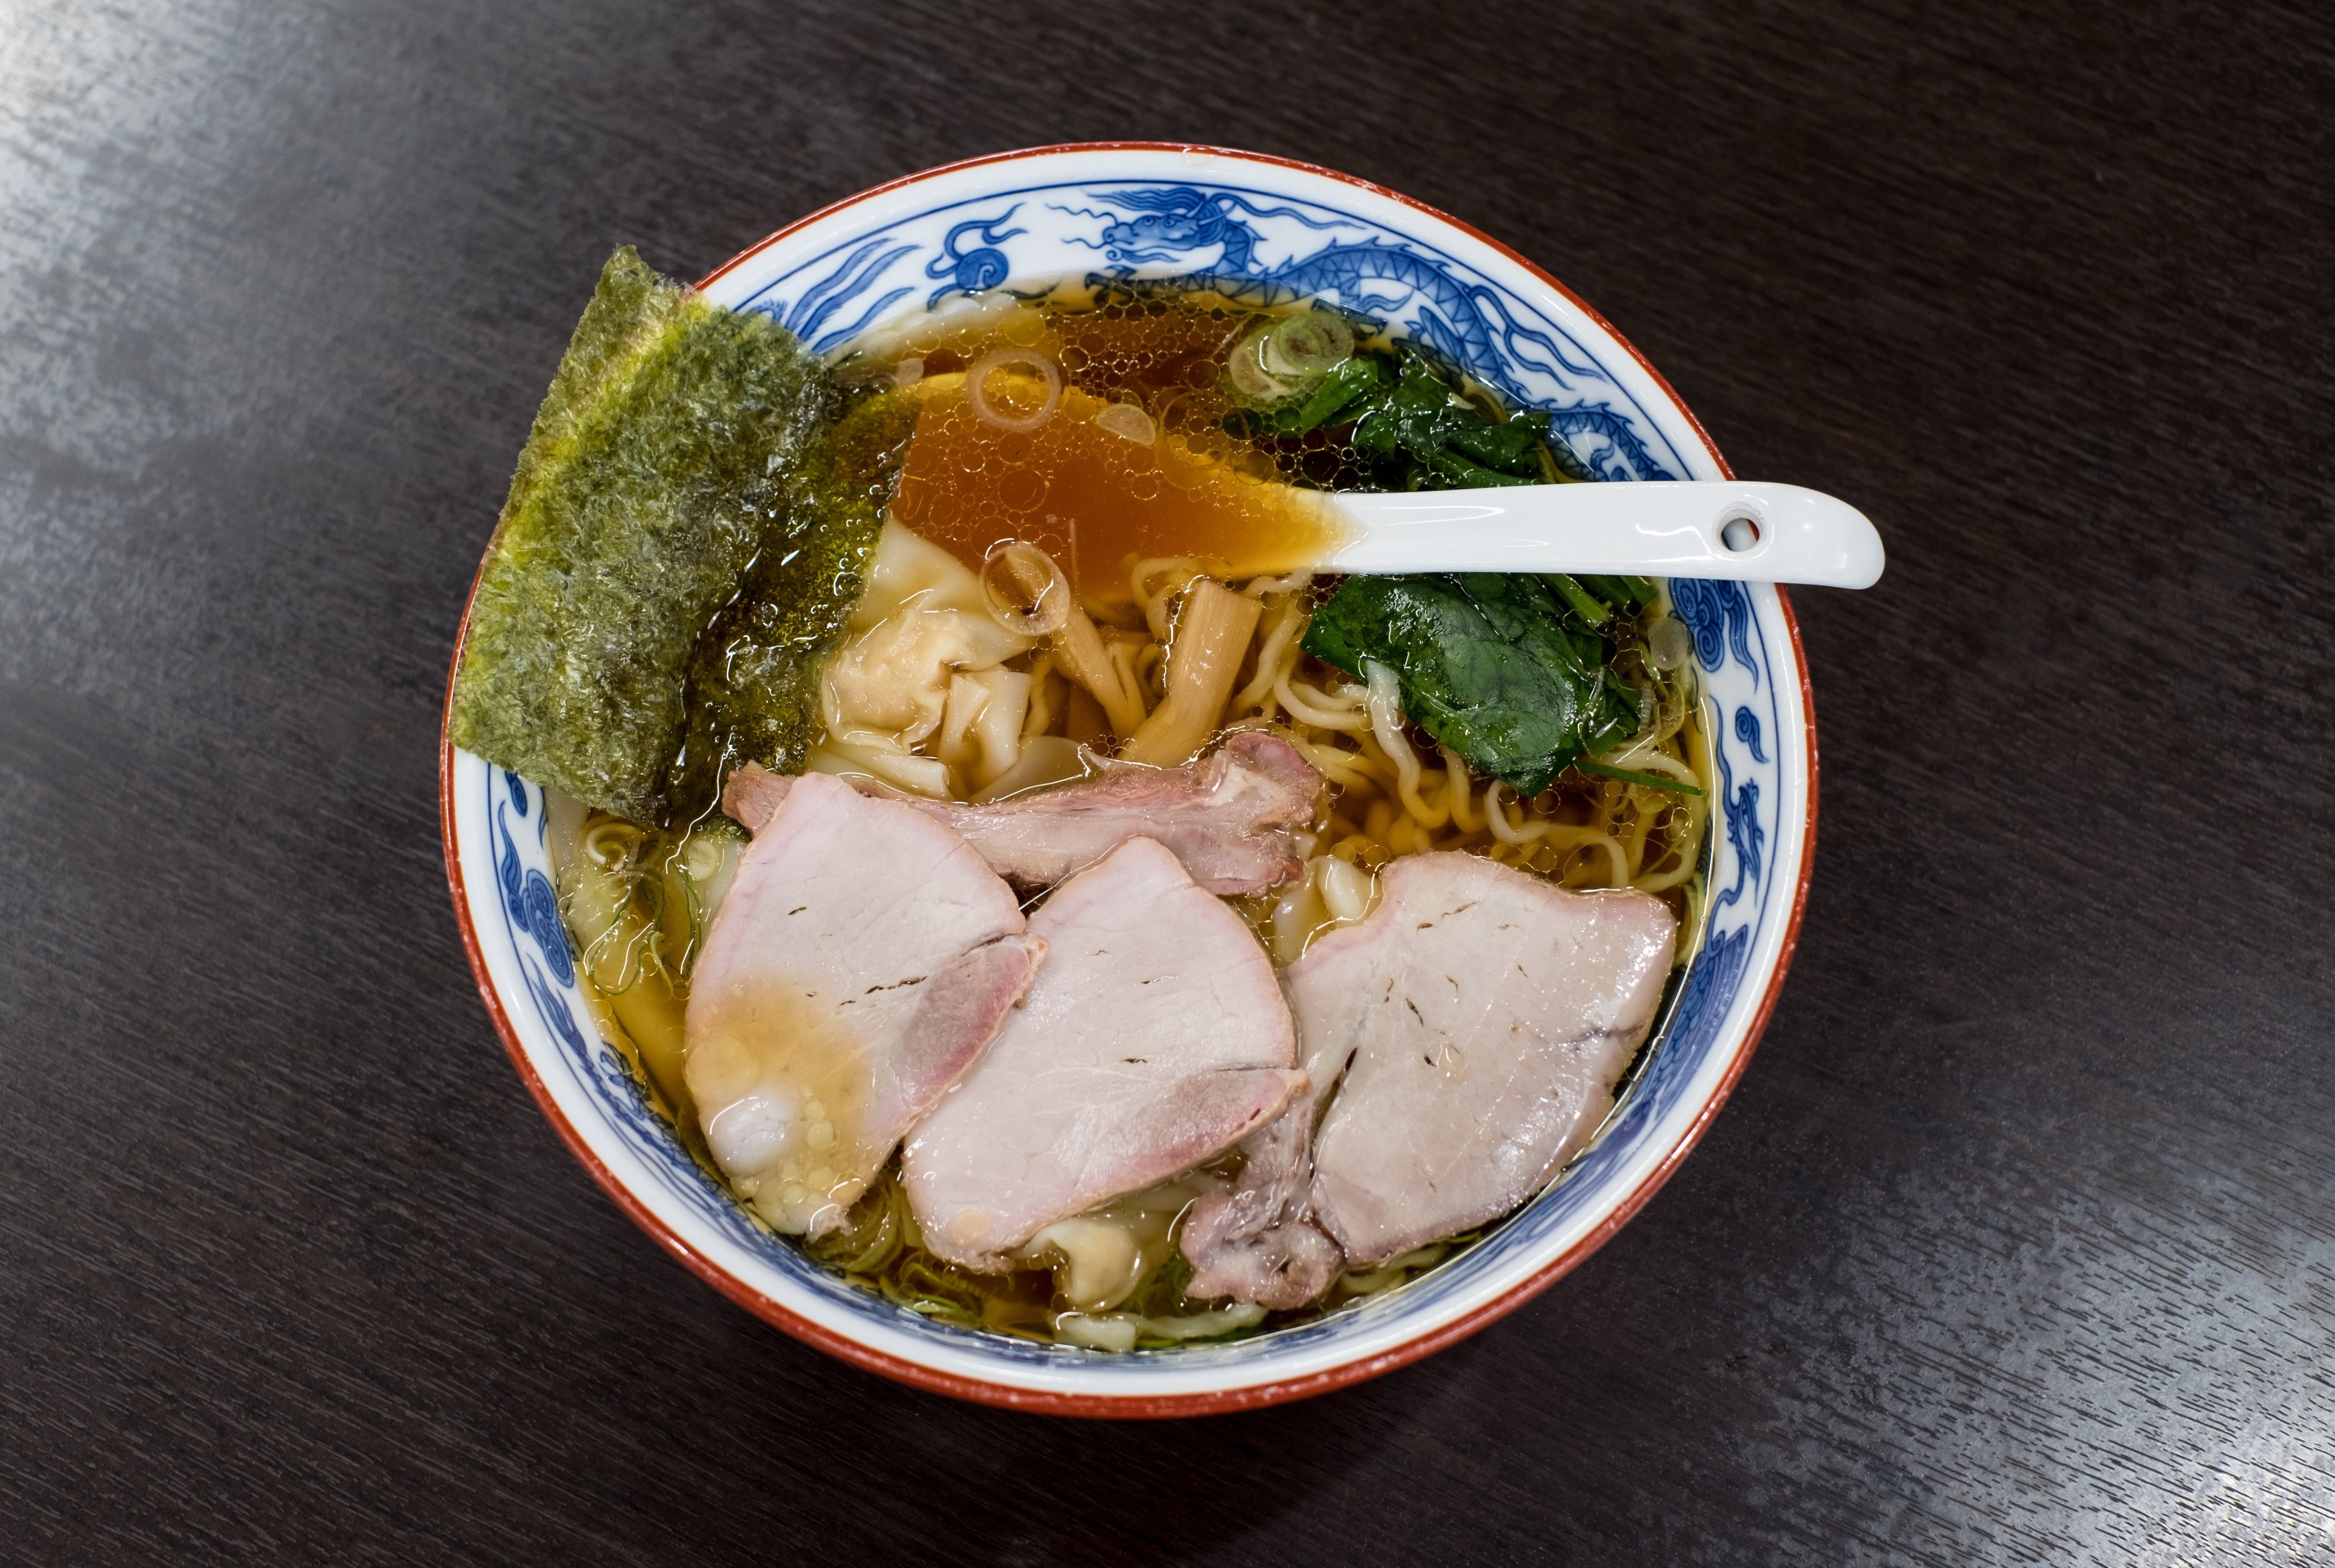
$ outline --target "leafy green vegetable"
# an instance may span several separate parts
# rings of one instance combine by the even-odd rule
[[[1699,786],[1665,776],[1613,766],[1585,759],[1575,760],[1572,765],[1583,772],[1625,782],[1698,797],[1706,792]]]
[[[1582,575],[1576,579],[1592,593],[1616,607],[1627,605],[1642,608],[1653,605],[1659,596],[1659,586],[1652,579],[1644,576]]]
[[[1257,438],[1293,439],[1321,429],[1352,425],[1351,446],[1371,472],[1371,481],[1382,489],[1476,489],[1594,478],[1566,447],[1549,439],[1551,416],[1545,411],[1521,410],[1501,421],[1466,400],[1436,364],[1409,344],[1361,350],[1338,363],[1307,390],[1232,413],[1226,422],[1235,433]]]
[[[804,1251],[815,1260],[849,1273],[872,1274],[887,1267],[907,1246],[908,1215],[906,1195],[892,1171],[887,1170],[853,1205],[838,1228],[802,1242]]]
[[[1543,578],[1560,599],[1590,626],[1599,626],[1611,619],[1613,612],[1610,605],[1595,596],[1573,577],[1565,574],[1543,573]]]
[[[1303,643],[1308,651],[1360,676],[1371,659],[1395,671],[1407,716],[1482,772],[1536,795],[1574,760],[1625,740],[1639,727],[1640,693],[1608,668],[1627,616],[1617,613],[1652,602],[1656,588],[1642,579],[1554,576],[1542,579],[1469,575],[1350,579],[1316,614]],[[1499,420],[1468,400],[1429,356],[1407,344],[1360,353],[1339,371],[1358,384],[1328,407],[1329,382],[1303,410],[1271,415],[1270,434],[1303,433],[1307,416],[1353,421],[1350,444],[1384,489],[1475,489],[1593,478],[1564,443],[1550,440],[1551,414],[1526,409]]]
[[[1312,392],[1300,401],[1266,412],[1238,411],[1231,417],[1236,433],[1264,436],[1298,437],[1321,427],[1367,393],[1388,384],[1388,379],[1375,356],[1359,355],[1346,360],[1326,373]]]
[[[1348,578],[1316,614],[1302,643],[1305,650],[1359,677],[1370,660],[1392,669],[1400,682],[1404,711],[1432,737],[1453,749],[1477,772],[1503,779],[1527,796],[1537,794],[1582,754],[1607,750],[1635,732],[1641,718],[1637,692],[1605,667],[1611,650],[1603,638],[1571,624],[1539,578],[1522,576],[1465,574]]]
[[[833,460],[820,454],[839,396],[824,370],[781,328],[762,315],[725,311],[653,273],[628,247],[608,261],[529,433],[478,587],[449,721],[453,742],[526,777],[636,821],[657,820],[684,731],[684,700],[693,677],[712,692],[722,683],[697,655],[710,624],[737,599],[751,567],[772,593],[798,586],[781,578],[790,559],[828,572],[817,586],[828,603],[856,594],[863,508],[838,505]],[[791,647],[817,642],[817,626],[787,625]],[[750,747],[784,754],[769,724]]]
[[[1544,411],[1522,410],[1497,422],[1458,396],[1454,386],[1424,355],[1404,344],[1393,352],[1398,372],[1390,386],[1371,394],[1346,411],[1356,420],[1352,442],[1358,452],[1373,462],[1390,489],[1473,488],[1538,483],[1574,477],[1547,439],[1551,416]]]
[[[1448,449],[1433,449],[1427,453],[1428,473],[1410,476],[1417,489],[1453,488],[1459,489],[1480,489],[1539,483],[1542,476],[1522,476],[1485,468]],[[1445,482],[1441,487],[1429,481],[1429,477]]]
[[[1193,1305],[1184,1292],[1196,1273],[1178,1247],[1172,1247],[1146,1274],[1119,1310],[1148,1317],[1170,1318],[1187,1312]]]
[[[1504,424],[1495,424],[1475,409],[1456,405],[1441,418],[1441,431],[1451,448],[1473,460],[1525,478],[1540,479],[1536,450],[1545,439],[1552,416],[1545,410],[1520,410]]]
[[[923,1254],[916,1255],[885,1275],[881,1287],[885,1295],[894,1302],[923,1315],[977,1327],[982,1322],[983,1293],[979,1284],[954,1266]]]

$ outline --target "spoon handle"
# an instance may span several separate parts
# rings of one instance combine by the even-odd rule
[[[1325,565],[1332,571],[1367,576],[1433,571],[1554,572],[1745,580],[1865,588],[1879,579],[1885,561],[1881,537],[1865,515],[1834,497],[1794,485],[1729,480],[1587,483],[1447,491],[1336,495],[1331,498],[1349,537]]]

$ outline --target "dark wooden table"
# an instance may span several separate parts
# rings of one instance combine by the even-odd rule
[[[2307,8],[1595,4],[1341,15],[1313,7],[683,5],[633,0],[0,1],[0,1557],[28,1563],[2328,1563],[2335,1560],[2335,1100],[2330,843],[2335,34]],[[1710,1137],[1643,1215],[1570,1279],[1478,1339],[1374,1385],[1274,1411],[1167,1426],[1055,1422],[951,1404],[843,1368],[738,1312],[657,1252],[568,1158],[501,1055],[457,944],[437,843],[436,737],[450,640],[514,454],[596,268],[617,242],[689,276],[809,208],[916,168],[1015,145],[1130,135],[1212,141],[1313,160],[1393,185],[1514,242],[1594,301],[1668,374],[1740,471],[1836,490],[1882,521],[1893,562],[1874,593],[1798,595],[1824,739],[1819,863],[1797,962],[1761,1050]]]

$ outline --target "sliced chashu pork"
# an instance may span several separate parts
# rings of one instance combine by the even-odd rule
[[[1343,1267],[1343,1251],[1311,1217],[1311,1133],[1319,1099],[1308,1091],[1296,1096],[1281,1115],[1241,1142],[1243,1163],[1234,1188],[1211,1191],[1194,1203],[1179,1235],[1179,1249],[1195,1270],[1186,1293],[1198,1299],[1231,1298],[1276,1310],[1294,1310],[1319,1298]]]
[[[1322,937],[1284,975],[1307,1070],[1330,1100],[1313,1137],[1311,1210],[1353,1265],[1369,1266],[1504,1214],[1544,1186],[1592,1136],[1611,1107],[1615,1081],[1652,1025],[1675,949],[1676,921],[1660,899],[1633,890],[1576,894],[1475,855],[1444,851],[1397,858],[1381,872],[1381,902],[1363,922]]]
[[[1241,918],[1187,876],[1176,856],[1156,841],[1138,837],[1062,884],[1030,920],[1030,934],[1048,944],[1048,961],[977,1068],[913,1130],[903,1147],[904,1182],[927,1248],[946,1260],[994,1272],[1044,1226],[1206,1162],[1272,1118],[1306,1082],[1294,1067],[1292,1020],[1265,953]]]
[[[897,802],[867,798],[836,779],[814,774],[799,779],[746,850],[694,969],[686,1019],[686,1076],[714,1157],[742,1195],[780,1231],[817,1235],[833,1227],[880,1169],[906,1129],[972,1066],[1029,983],[1046,945],[1028,933],[1015,895],[964,841],[940,824]]]
[[[1158,840],[1176,854],[1194,880],[1211,894],[1235,895],[1259,892],[1297,875],[1303,867],[1292,839],[1311,819],[1322,779],[1287,740],[1257,731],[1241,731],[1197,764],[1174,769],[1115,764],[1095,778],[1032,791],[994,804],[973,806],[925,799],[905,801],[964,837],[995,871],[1026,888],[1051,886],[1138,835]],[[724,809],[751,830],[782,801],[794,780],[751,765],[733,773],[722,795]]]

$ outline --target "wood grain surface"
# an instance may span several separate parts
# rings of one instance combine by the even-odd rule
[[[2335,1001],[2330,842],[2335,36],[2316,6],[1659,1],[1525,7],[678,5],[654,0],[0,0],[0,1559],[26,1563],[2325,1563],[2335,1561]],[[762,1327],[661,1256],[564,1153],[501,1056],[455,940],[433,810],[436,728],[456,617],[528,422],[599,263],[619,242],[687,276],[811,208],[923,166],[1018,145],[1120,136],[1215,141],[1318,161],[1394,186],[1511,241],[1590,299],[1666,373],[1740,472],[1836,490],[1880,520],[1892,564],[1873,593],[1798,595],[1823,731],[1819,859],[1798,961],[1762,1049],[1709,1138],[1644,1214],[1572,1278],[1473,1341],[1368,1387],[1279,1410],[1168,1426],[1086,1426],[966,1408],[857,1374]]]

